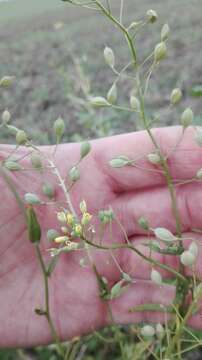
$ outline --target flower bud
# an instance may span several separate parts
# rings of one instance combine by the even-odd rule
[[[107,99],[110,104],[115,104],[117,100],[117,87],[115,83],[114,83],[109,90],[107,94]]]
[[[202,283],[200,283],[195,287],[194,292],[194,298],[198,297],[202,295]]]
[[[170,32],[170,29],[168,24],[164,24],[161,30],[161,41],[163,41],[167,40]]]
[[[65,131],[65,125],[64,121],[60,116],[54,123],[53,129],[54,129],[55,134],[57,143],[59,143],[59,142],[61,139]]]
[[[157,165],[161,163],[161,158],[159,154],[157,153],[151,153],[147,155],[147,158],[149,161],[150,162],[153,164]]]
[[[105,47],[104,52],[104,57],[106,62],[109,66],[113,68],[115,64],[115,58],[113,50],[109,47]]]
[[[186,266],[191,266],[195,263],[196,259],[196,256],[190,251],[185,251],[181,254],[180,259],[181,263]]]
[[[26,143],[27,141],[27,136],[24,130],[18,130],[16,134],[16,142],[18,145],[22,145]]]
[[[44,183],[42,187],[42,191],[44,195],[45,195],[49,198],[52,199],[54,197],[55,193],[55,189],[52,184],[48,183]]]
[[[40,155],[36,152],[32,152],[31,157],[30,156],[31,163],[33,167],[33,168],[37,169],[41,169],[42,167],[42,163]]]
[[[17,162],[15,161],[7,160],[4,164],[4,166],[7,170],[12,171],[18,171],[23,169],[21,165]]]
[[[56,237],[54,240],[55,243],[60,244],[64,243],[70,239],[66,236],[58,236],[60,237]]]
[[[3,76],[5,77],[1,78],[0,82],[0,86],[4,87],[8,87],[12,84],[14,77],[15,76]]]
[[[79,224],[75,225],[75,226],[73,230],[73,236],[80,237],[82,234],[82,226]]]
[[[202,180],[202,168],[201,168],[197,171],[196,176],[196,178],[200,180]]]
[[[69,176],[72,182],[75,182],[79,180],[80,178],[80,174],[79,170],[77,166],[73,166],[70,170],[69,172]]]
[[[195,136],[195,140],[197,144],[201,147],[202,147],[202,130],[198,130]]]
[[[139,218],[138,221],[139,226],[144,230],[148,231],[150,227],[148,220],[142,216],[142,217]]]
[[[162,284],[162,277],[160,273],[154,269],[152,269],[151,274],[151,279],[155,284],[160,285]]]
[[[121,273],[123,280],[124,280],[128,282],[131,282],[132,280],[131,276],[127,273],[123,272],[122,271],[122,275]]]
[[[80,203],[80,210],[82,214],[86,212],[87,212],[87,206],[85,200],[82,200]]]
[[[30,205],[36,205],[41,204],[41,201],[37,195],[33,193],[26,193],[24,196],[25,202]]]
[[[134,111],[139,111],[140,107],[140,103],[137,97],[136,97],[132,95],[131,95],[130,99],[130,103],[131,109],[136,110]]]
[[[103,97],[99,96],[95,97],[93,97],[90,99],[90,103],[92,106],[99,107],[103,107],[110,106],[109,102]]]
[[[142,327],[141,330],[141,335],[145,337],[153,337],[155,334],[155,330],[153,326],[149,325],[146,325]]]
[[[86,212],[83,214],[83,216],[81,222],[81,224],[85,226],[86,225],[88,225],[92,217],[92,215]]]
[[[160,228],[156,228],[153,230],[156,237],[158,239],[163,241],[168,242],[176,241],[177,239],[170,231],[165,228],[159,227]]]
[[[58,222],[59,221],[63,223],[66,223],[66,216],[65,212],[58,212],[57,215]]]
[[[57,238],[59,235],[58,231],[57,231],[54,229],[49,229],[47,232],[46,236],[48,241],[52,242],[52,241],[56,240],[54,239]]]
[[[177,104],[178,103],[179,103],[182,98],[182,93],[180,89],[178,88],[177,88],[173,89],[173,90],[170,97],[170,103],[173,105]]]
[[[68,225],[73,225],[75,221],[73,214],[69,213],[66,215],[66,221]]]
[[[91,150],[91,146],[89,142],[84,142],[81,144],[80,151],[80,158],[82,159],[89,154],[90,150]]]
[[[158,16],[157,12],[151,9],[147,11],[146,15],[148,19],[149,22],[152,23],[156,22],[157,18],[158,20]]]
[[[189,247],[188,251],[191,252],[196,258],[198,255],[198,253],[199,251],[197,243],[193,241],[189,246]]]
[[[192,122],[194,117],[194,116],[193,112],[191,108],[188,108],[182,113],[181,118],[181,123],[184,128],[188,127]]]
[[[11,119],[11,115],[9,111],[8,110],[4,110],[6,111],[3,111],[2,116],[2,120],[3,124],[7,124],[10,120]]]
[[[165,42],[160,42],[162,43],[157,44],[154,50],[154,59],[156,63],[157,63],[164,59],[167,55],[167,48]]]
[[[128,157],[124,156],[118,156],[120,157],[115,158],[110,161],[110,166],[114,168],[120,168],[130,164],[131,162],[131,161]]]

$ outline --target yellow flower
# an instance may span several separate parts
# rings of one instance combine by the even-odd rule
[[[67,223],[68,225],[72,225],[74,222],[74,216],[70,213],[69,212],[66,216]]]
[[[76,236],[80,236],[82,233],[82,226],[79,224],[77,224],[74,228],[74,232]]]

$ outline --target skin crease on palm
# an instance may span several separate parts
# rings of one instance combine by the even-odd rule
[[[71,193],[72,201],[78,213],[80,200],[85,199],[89,212],[93,214],[95,226],[98,211],[111,206],[120,222],[124,227],[130,241],[144,253],[148,253],[141,244],[145,237],[144,231],[138,226],[137,221],[140,216],[146,217],[152,227],[165,227],[175,233],[175,220],[172,214],[170,197],[163,174],[155,170],[158,169],[146,160],[146,155],[155,149],[145,131],[122,135],[92,141],[92,151],[83,161],[80,167],[82,177],[75,185]],[[12,193],[2,178],[0,178],[0,202],[1,206],[0,241],[0,347],[21,346],[29,346],[49,343],[53,340],[45,317],[36,315],[34,309],[44,306],[44,292],[43,279],[33,246],[28,240],[25,222],[21,211]],[[80,267],[79,260],[85,255],[80,251],[61,255],[50,282],[50,304],[52,317],[60,337],[64,340],[93,331],[110,323],[107,304],[100,300],[95,275],[90,266]],[[151,267],[133,252],[126,250],[117,250],[112,253],[123,270],[136,280],[123,295],[110,303],[114,321],[118,323],[157,322],[165,320],[165,314],[155,312],[129,313],[128,309],[138,304],[149,303],[170,304],[175,294],[173,286],[158,286],[150,282]],[[173,179],[182,181],[192,178],[202,166],[202,150],[194,141],[195,130],[191,128],[186,130],[182,141],[174,153],[172,150],[183,132],[181,127],[154,129],[153,133],[163,153],[169,155],[169,166]],[[183,236],[198,239],[199,253],[196,271],[198,276],[202,276],[200,236],[191,232],[191,228],[200,228],[202,217],[202,184],[196,181],[191,183],[176,186],[176,192],[181,221]],[[47,179],[56,185],[56,200],[63,201],[64,196],[54,174],[40,176],[37,171],[13,172],[12,178],[21,197],[27,192],[35,192],[41,196],[41,183]],[[51,260],[47,248],[52,246],[46,241],[46,231],[50,228],[60,228],[56,218],[56,212],[59,208],[53,204],[37,206],[37,213],[43,232],[40,246],[45,260]],[[100,274],[106,277],[111,285],[120,280],[120,272],[109,251],[89,250]],[[64,144],[59,146],[55,156],[55,163],[63,177],[67,174],[67,170],[79,159],[80,144]],[[109,160],[119,155],[124,155],[137,160],[138,167],[127,167],[116,169],[109,167]],[[103,244],[124,243],[125,238],[119,226],[115,222],[112,228],[113,238],[111,239],[108,231],[104,233]],[[155,255],[156,259],[177,269],[176,257]],[[190,324],[198,329],[202,329],[201,311],[191,319]],[[11,152],[12,146],[2,145],[0,149],[1,161]],[[44,147],[40,150],[50,154],[53,147]],[[29,157],[23,160],[23,166],[30,167]],[[156,268],[165,278],[172,275]],[[24,154],[28,149],[23,148],[18,151],[18,155]],[[183,243],[188,246],[189,239]]]

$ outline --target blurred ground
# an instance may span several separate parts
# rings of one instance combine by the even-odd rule
[[[118,113],[114,110],[103,110],[96,112],[89,108],[85,98],[90,94],[105,96],[115,77],[103,61],[103,49],[107,45],[114,49],[116,56],[118,69],[130,60],[128,51],[123,37],[117,32],[101,17],[94,12],[70,6],[58,0],[11,0],[7,2],[0,2],[0,78],[5,75],[15,75],[16,79],[13,86],[9,89],[1,92],[0,113],[7,107],[12,115],[13,123],[17,126],[26,130],[34,139],[38,143],[45,144],[53,142],[52,131],[52,125],[57,116],[62,116],[66,122],[68,131],[64,141],[78,141],[83,138],[93,138],[138,129],[137,120],[126,112]],[[179,122],[179,114],[185,106],[192,106],[196,114],[195,123],[202,124],[202,113],[201,98],[193,97],[190,93],[192,88],[197,85],[202,85],[202,35],[201,22],[202,4],[201,0],[171,0],[167,1],[157,0],[125,0],[124,23],[129,24],[142,18],[149,8],[155,9],[159,15],[159,20],[156,24],[148,26],[138,38],[137,45],[140,58],[150,53],[160,37],[160,30],[163,24],[168,22],[171,29],[171,34],[169,42],[169,56],[159,68],[152,78],[149,96],[147,100],[147,114],[161,113],[161,125],[172,124]],[[177,86],[181,86],[184,97],[180,106],[173,113],[167,112],[170,91]],[[120,82],[119,93],[120,103],[127,104],[132,86],[125,81]],[[23,358],[24,354],[16,354],[0,351],[0,360]],[[2,129],[0,135],[0,141],[6,143],[13,141],[12,136]],[[44,350],[38,353],[37,359],[57,359],[52,355]],[[111,0],[113,7],[114,14],[118,14],[119,0]],[[202,359],[202,354],[191,355],[190,359]],[[96,340],[90,347],[97,349]],[[34,358],[32,353],[24,358],[28,359]],[[84,359],[93,360],[90,356]]]

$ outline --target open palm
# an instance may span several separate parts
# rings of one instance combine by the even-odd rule
[[[162,172],[155,171],[156,167],[148,163],[145,156],[155,149],[145,132],[138,133],[111,137],[92,141],[92,151],[81,163],[81,178],[72,190],[72,201],[77,211],[81,200],[85,199],[90,213],[96,218],[99,210],[111,207],[126,231],[128,239],[140,250],[145,253],[145,248],[142,244],[145,234],[136,221],[142,216],[146,217],[153,228],[160,226],[168,228],[175,233],[175,220],[172,213],[170,196]],[[0,346],[29,346],[52,342],[52,337],[45,317],[36,315],[34,309],[44,307],[44,296],[43,279],[33,245],[29,242],[24,217],[13,194],[2,177],[0,180],[0,219]],[[52,317],[59,335],[63,340],[92,331],[106,325],[110,322],[106,303],[100,300],[96,277],[90,266],[81,267],[78,262],[84,254],[78,252],[61,255],[50,282],[50,304]],[[157,303],[168,305],[174,297],[174,288],[168,285],[160,287],[150,282],[151,267],[131,251],[121,250],[111,252],[90,250],[91,254],[95,261],[99,273],[107,278],[111,285],[120,280],[120,268],[135,280],[121,297],[110,301],[114,320],[119,323],[146,321],[163,321],[165,315],[147,312],[132,314],[128,312],[129,308],[142,303]],[[193,141],[194,133],[192,129],[187,131],[182,142],[173,154],[172,150],[180,136],[182,129],[177,127],[153,130],[163,153],[170,154],[169,164],[173,178],[182,181],[192,178],[202,165],[202,151]],[[201,227],[202,214],[201,187],[199,182],[176,186],[176,191],[183,232],[186,235],[191,233],[191,229]],[[20,195],[30,192],[41,193],[41,184],[46,178],[56,185],[56,200],[63,201],[63,194],[54,175],[41,175],[37,172],[12,172],[13,180]],[[43,232],[41,247],[45,261],[51,260],[47,249],[51,246],[46,239],[46,231],[50,228],[57,228],[56,214],[57,206],[48,204],[38,206],[37,210],[39,219]],[[59,145],[54,162],[64,178],[69,168],[78,160],[80,147],[76,144]],[[109,160],[118,155],[124,155],[137,160],[137,167],[127,167],[116,169],[109,167]],[[125,242],[125,234],[116,222],[112,228],[112,237],[105,231],[103,240],[104,244]],[[177,267],[176,259],[168,256],[155,255],[157,260],[174,267]],[[10,146],[2,146],[0,156],[2,160],[12,151]],[[195,326],[200,328],[200,314],[191,321]],[[40,149],[46,153],[53,150],[50,146]],[[202,273],[200,262],[197,266],[198,275]],[[170,276],[164,270],[162,276]],[[196,234],[192,234],[196,239]]]

